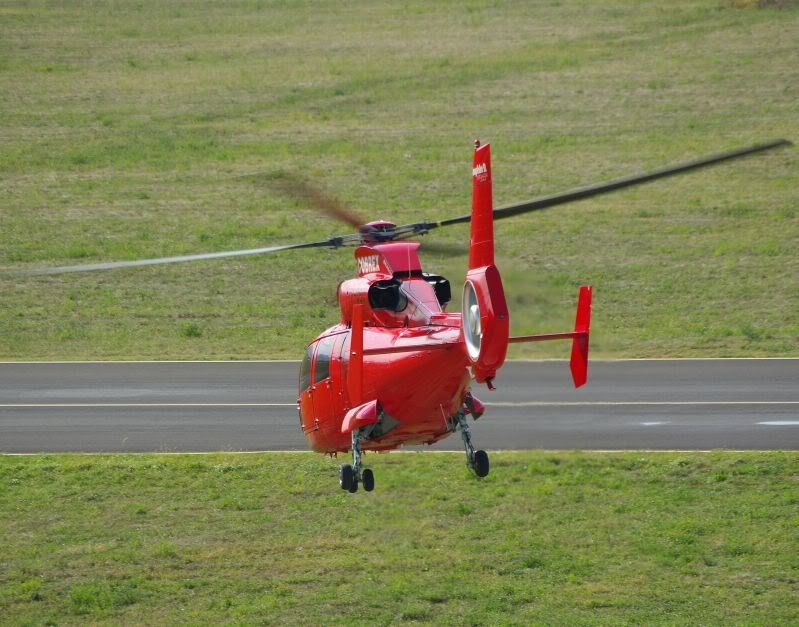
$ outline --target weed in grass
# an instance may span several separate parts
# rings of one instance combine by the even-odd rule
[[[189,323],[184,323],[180,328],[180,335],[187,338],[197,338],[202,336],[202,328],[197,323],[191,322]]]
[[[539,557],[535,555],[529,555],[523,559],[522,564],[523,568],[528,569],[536,569],[543,568],[545,565],[544,561]]]
[[[724,547],[726,554],[732,557],[739,557],[745,555],[751,555],[755,553],[753,546],[749,544],[745,543],[738,542],[734,542],[729,544]]]
[[[143,516],[147,514],[147,510],[145,505],[137,503],[132,503],[129,508],[129,513],[135,516]]]
[[[95,583],[76,584],[70,589],[69,596],[72,611],[77,614],[82,615],[94,613],[108,608],[112,606],[112,597],[111,592],[107,585]],[[131,602],[135,602],[132,597],[127,597]]]
[[[759,341],[764,337],[764,333],[759,329],[755,327],[750,323],[746,322],[741,326],[740,331],[747,339],[753,342]]]
[[[170,542],[158,542],[153,548],[153,553],[156,558],[165,559],[173,559],[178,557],[178,553],[176,545]]]

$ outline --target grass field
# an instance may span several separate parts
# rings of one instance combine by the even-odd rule
[[[337,489],[336,461],[309,454],[144,455],[0,457],[0,622],[11,624],[128,624],[132,623],[251,624],[381,624],[431,621],[449,624],[702,624],[795,625],[799,620],[799,457],[794,453],[494,453],[492,473],[484,481],[467,474],[461,454],[393,454],[368,457],[379,482],[374,493],[350,495]]]
[[[797,3],[712,0],[672,2],[333,2],[9,2],[0,7],[0,269],[181,254],[317,239],[349,230],[242,175],[288,168],[306,174],[367,216],[405,221],[461,215],[469,209],[470,141],[477,136],[493,144],[496,204],[508,203],[774,137],[799,138],[799,8]],[[593,354],[609,356],[739,355],[796,355],[799,350],[799,161],[795,148],[498,225],[498,260],[507,282],[514,333],[569,329],[578,284],[595,285]],[[0,359],[299,357],[303,344],[336,319],[335,284],[353,273],[351,251],[297,251],[266,257],[50,278],[0,278]],[[457,291],[466,264],[464,255],[429,254],[425,265],[449,275]],[[514,355],[564,355],[565,347],[546,343],[519,347]],[[435,235],[438,242],[464,244],[465,226]]]

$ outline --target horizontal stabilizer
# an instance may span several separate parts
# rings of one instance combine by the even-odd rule
[[[585,384],[587,380],[589,335],[592,295],[591,286],[580,286],[578,300],[576,318],[573,332],[563,332],[509,337],[509,343],[517,343],[563,339],[572,339],[572,349],[570,361],[570,368],[575,387],[579,387]]]

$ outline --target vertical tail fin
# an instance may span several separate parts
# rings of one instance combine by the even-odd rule
[[[493,208],[491,171],[490,144],[479,146],[479,141],[475,141],[475,148],[473,158],[473,176],[471,230],[470,228],[469,270],[494,264]]]
[[[586,383],[587,379],[590,322],[592,294],[591,286],[586,285],[580,287],[579,292],[570,363],[570,368],[575,387],[579,387]]]

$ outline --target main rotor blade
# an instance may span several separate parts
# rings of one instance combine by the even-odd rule
[[[289,197],[303,201],[313,208],[350,225],[356,229],[360,229],[366,222],[350,208],[328,193],[313,185],[303,177],[293,172],[282,171],[267,177],[268,181],[273,185],[283,194]],[[250,174],[247,178],[254,178]]]
[[[286,250],[319,247],[337,247],[346,243],[350,236],[343,236],[324,241],[260,248],[169,257],[79,265],[11,271],[10,274],[20,276],[43,275],[53,275],[67,273],[107,270],[120,268],[188,262],[192,261],[262,254]]]
[[[247,175],[239,178],[252,178],[265,177],[283,193],[289,196],[306,201],[311,207],[349,224],[358,229],[358,233],[333,237],[323,241],[241,250],[126,261],[113,262],[13,271],[6,273],[18,276],[45,275],[106,270],[121,268],[175,263],[270,253],[287,250],[320,247],[338,248],[345,245],[361,243],[366,228],[364,221],[334,198],[315,187],[303,178],[293,173],[279,172],[280,173]]]
[[[792,145],[791,141],[784,139],[778,139],[772,141],[724,152],[658,169],[650,172],[624,177],[601,183],[574,189],[569,191],[495,209],[494,220],[502,219],[567,203],[587,198],[682,173],[778,147]],[[422,223],[425,231],[437,227],[470,222],[471,214],[430,223]]]

